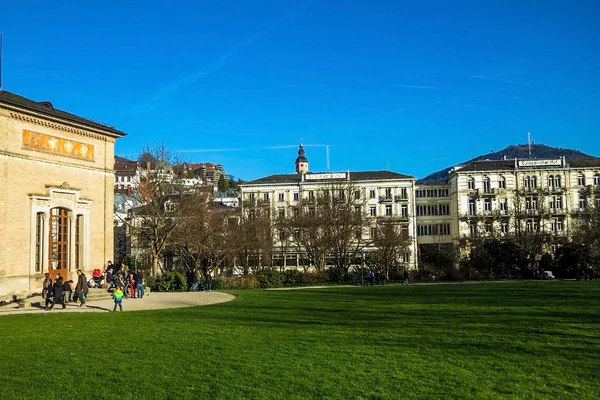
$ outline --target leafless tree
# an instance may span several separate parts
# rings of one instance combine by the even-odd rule
[[[402,254],[410,247],[411,241],[407,228],[392,222],[384,222],[377,225],[376,235],[372,243],[375,248],[374,254],[379,265],[379,271],[385,274],[389,279],[390,267],[395,266],[399,254]]]
[[[180,216],[181,220],[173,236],[173,241],[177,251],[184,261],[189,270],[193,272],[200,271],[204,277],[208,274],[230,262],[240,247],[236,240],[235,234],[239,220],[239,216],[234,209],[214,204],[206,196],[195,194],[196,195],[187,194],[180,203],[181,211]]]
[[[179,206],[181,197],[184,193],[183,187],[174,181],[172,173],[172,165],[177,164],[176,158],[163,144],[155,147],[145,146],[139,161],[146,163],[140,167],[145,168],[140,184],[138,192],[133,195],[140,205],[132,210],[127,222],[129,230],[139,245],[148,247],[151,257],[151,273],[154,277],[158,272],[159,261],[168,243],[181,220],[180,216],[181,210]]]
[[[234,233],[235,240],[239,245],[239,249],[236,258],[240,264],[245,275],[250,271],[272,266],[272,255],[274,243],[273,234],[273,228],[268,205],[264,204],[253,204],[248,201],[245,205],[245,215],[243,215]]]

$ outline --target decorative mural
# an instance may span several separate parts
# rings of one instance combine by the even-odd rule
[[[23,130],[22,135],[22,139],[23,147],[36,150],[64,156],[72,157],[89,161],[94,161],[94,147],[93,145],[40,133],[27,130]]]

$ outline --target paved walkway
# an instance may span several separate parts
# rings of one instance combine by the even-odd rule
[[[235,297],[230,294],[218,292],[175,292],[171,293],[159,292],[153,292],[141,299],[123,299],[123,307],[124,311],[133,311],[177,308],[201,306],[221,303],[233,300]],[[81,307],[74,303],[68,303],[66,309],[61,309],[60,305],[55,306],[52,311],[44,311],[41,295],[27,300],[27,304],[39,302],[43,306],[39,307],[17,308],[17,305],[13,303],[0,307],[0,316],[16,314],[47,313],[82,312],[105,312],[112,311],[114,304],[112,299],[89,301],[85,306]]]

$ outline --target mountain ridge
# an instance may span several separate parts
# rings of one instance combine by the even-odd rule
[[[499,151],[495,151],[475,157],[469,160],[455,165],[465,165],[472,162],[489,160],[496,161],[504,159],[525,158],[539,159],[558,158],[564,157],[569,158],[585,158],[596,159],[597,157],[589,155],[578,150],[550,146],[543,144],[531,144],[531,158],[529,155],[529,144],[518,144],[516,145],[510,145]],[[443,184],[448,177],[450,172],[454,166],[451,166],[432,173],[423,178],[417,180],[417,184]]]

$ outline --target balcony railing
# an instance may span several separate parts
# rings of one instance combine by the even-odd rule
[[[384,203],[393,202],[393,197],[391,196],[380,196],[379,199],[379,203]]]
[[[484,188],[482,192],[482,195],[485,196],[495,195],[495,188]]]
[[[378,223],[391,222],[409,222],[410,217],[406,215],[389,215],[387,216],[381,216],[377,217],[377,221]]]
[[[408,199],[408,195],[402,194],[404,195],[398,195],[394,196],[394,201],[397,203],[403,201],[407,201]]]

